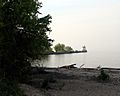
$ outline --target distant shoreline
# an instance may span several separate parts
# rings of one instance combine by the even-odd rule
[[[52,55],[63,54],[67,54],[80,53],[86,53],[87,51],[88,50],[84,51],[76,51],[64,52],[50,52],[45,55]]]

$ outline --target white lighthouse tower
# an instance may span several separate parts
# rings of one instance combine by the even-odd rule
[[[87,52],[87,51],[85,44],[82,48],[82,52]]]

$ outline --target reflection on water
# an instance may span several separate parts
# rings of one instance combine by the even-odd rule
[[[120,56],[120,51],[116,51],[118,50],[114,51],[116,50],[112,51],[103,51],[93,52],[89,52],[87,55],[86,63],[86,67],[96,67],[100,65],[103,67],[109,67],[116,68],[120,68],[120,58],[119,60]]]
[[[33,63],[35,64],[46,67],[58,67],[71,64],[78,64],[75,66],[79,67],[83,64],[86,64],[82,67],[93,67],[95,68],[100,65],[103,67],[112,67],[117,68],[115,67],[120,67],[120,58],[119,60],[120,54],[117,52],[89,52],[85,53],[81,53],[73,54],[68,54],[54,55],[50,55],[45,58],[41,60],[37,60]]]
[[[66,65],[73,64],[77,64],[76,67],[78,67],[84,63],[85,63],[85,56],[88,54],[84,53],[79,53],[75,54],[64,54],[54,55],[50,55],[46,58],[41,60],[37,60],[33,63],[36,65],[38,65],[42,66],[43,65],[45,67],[60,67]]]
[[[86,54],[63,54],[61,55],[49,55],[48,59],[49,57],[49,59],[44,62],[45,66],[50,67],[59,67],[65,65],[74,64],[83,64],[84,62],[83,63],[83,59],[85,55]],[[77,66],[78,66],[79,65],[77,65]]]

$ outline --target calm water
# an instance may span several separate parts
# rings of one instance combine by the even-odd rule
[[[39,61],[39,60],[34,63],[37,64],[41,66],[44,65],[46,67],[59,67],[65,65],[74,64],[78,64],[75,66],[80,67],[80,65],[85,64],[84,67],[93,67],[95,68],[100,65],[100,66],[105,67],[110,67],[117,68],[119,67],[120,69],[120,52],[86,52],[88,53],[83,53],[71,54],[55,55],[50,55],[45,59],[41,61]]]

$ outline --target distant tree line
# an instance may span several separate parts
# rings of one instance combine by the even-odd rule
[[[53,48],[54,49],[50,48],[49,51],[50,52],[54,52],[55,51],[56,52],[69,52],[73,51],[73,48],[69,46],[64,45],[66,44],[61,44],[60,43],[56,44]],[[53,50],[54,50],[54,51],[53,51]]]

